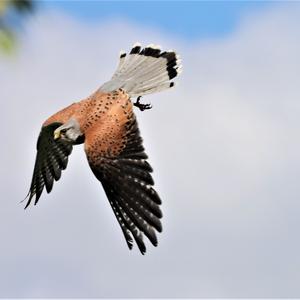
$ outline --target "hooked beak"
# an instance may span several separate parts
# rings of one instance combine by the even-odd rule
[[[54,140],[55,140],[59,139],[61,135],[60,131],[54,131]]]

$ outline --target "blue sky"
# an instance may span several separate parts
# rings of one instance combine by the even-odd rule
[[[147,26],[157,28],[173,35],[178,35],[183,38],[194,39],[217,37],[221,37],[233,31],[246,13],[264,10],[276,5],[274,2],[250,1],[149,1],[45,1],[40,5],[40,9],[59,9],[69,14],[86,22],[99,22],[99,20],[120,19],[130,20],[140,26]]]

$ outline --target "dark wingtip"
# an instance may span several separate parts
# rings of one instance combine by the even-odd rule
[[[19,204],[23,203],[28,197],[29,197],[29,198],[24,208],[24,210],[28,207],[31,201],[31,199],[30,195],[31,195],[30,191],[29,191],[25,198],[19,202]]]
[[[40,198],[41,194],[41,191],[40,194],[36,195],[38,194],[35,195],[35,200],[34,205],[38,205],[37,204]]]
[[[143,241],[141,240],[136,239],[136,242],[140,252],[142,255],[145,255],[146,251],[146,247]]]
[[[162,225],[160,221],[158,221],[160,222],[156,224],[155,228],[160,234],[163,230]]]
[[[19,204],[24,202],[29,196],[30,194],[30,190],[23,200],[20,201]]]
[[[36,197],[35,202],[32,204],[36,205],[39,199],[36,194],[34,194],[33,195],[30,191],[27,196],[21,201],[19,202],[22,203],[28,198],[29,198],[24,208],[24,210],[26,210],[30,204],[34,196],[35,195]]]
[[[133,240],[132,239],[128,239],[128,241],[126,238],[127,245],[130,250],[132,250],[133,246]]]
[[[24,208],[25,211],[30,204],[31,202],[31,198],[33,197],[30,197],[27,202]],[[24,198],[24,200],[25,200],[25,199]],[[22,200],[22,202],[23,202],[23,201]]]

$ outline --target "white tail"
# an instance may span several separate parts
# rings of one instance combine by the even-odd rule
[[[148,94],[165,90],[174,86],[174,82],[170,81],[174,78],[181,72],[181,61],[176,53],[171,50],[162,52],[159,47],[151,44],[142,49],[141,44],[137,43],[133,46],[128,56],[125,52],[121,51],[119,64],[111,80],[103,84],[100,88],[101,91],[110,92],[122,88],[132,97],[142,96]]]

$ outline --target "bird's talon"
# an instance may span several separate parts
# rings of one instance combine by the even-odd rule
[[[140,103],[141,96],[139,96],[136,100],[136,102],[132,104],[135,104],[133,105],[137,107],[142,111],[147,110],[152,108],[152,105],[150,104],[144,104]]]

